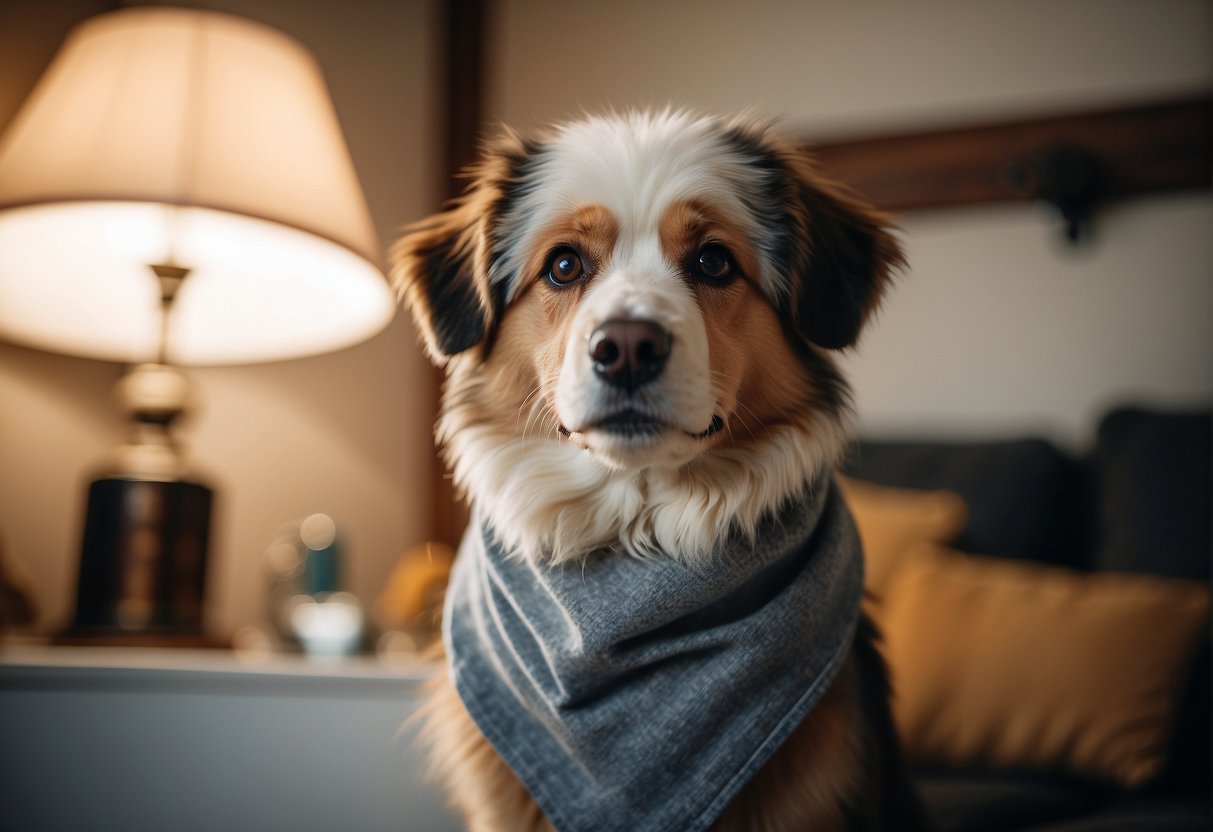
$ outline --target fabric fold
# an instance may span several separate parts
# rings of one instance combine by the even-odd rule
[[[828,478],[761,522],[754,544],[736,535],[694,566],[666,558],[635,558],[607,551],[593,554],[583,563],[555,566],[529,562],[506,553],[482,518],[474,518],[453,568],[444,617],[444,638],[455,688],[477,725],[561,832],[694,832],[707,828],[820,699],[847,657],[858,618],[863,579],[860,546],[844,500]]]

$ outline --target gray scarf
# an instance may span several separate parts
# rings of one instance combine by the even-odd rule
[[[862,561],[854,527],[837,488],[824,478],[799,499],[761,522],[756,545],[734,536],[698,568],[666,559],[641,559],[603,551],[580,563],[549,567],[507,555],[485,523],[473,523],[453,569],[444,618],[444,638],[456,689],[475,722],[560,832],[648,831],[695,832],[709,826],[824,694],[852,645],[862,590]]]

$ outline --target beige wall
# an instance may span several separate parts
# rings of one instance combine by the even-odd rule
[[[1163,90],[1208,87],[1210,68],[1209,0],[984,0],[617,0],[599,3],[558,0],[499,0],[492,110],[507,122],[523,128],[603,106],[674,105],[729,112],[750,108],[782,117],[789,127],[819,136],[862,130],[918,125],[1137,98]]]
[[[813,138],[924,126],[948,126],[985,119],[1138,101],[1211,87],[1210,4],[1207,0],[1021,0],[1017,2],[850,0],[685,0],[570,3],[557,0],[502,0],[490,108],[502,121],[524,129],[588,109],[670,104],[726,113],[750,108],[780,117],[786,129]],[[1082,251],[1066,251],[1048,212],[1026,205],[914,214],[900,219],[912,264],[857,352],[848,358],[865,431],[877,433],[985,434],[1036,431],[1081,446],[1102,407],[1127,398],[1174,403],[1208,401],[1213,394],[1213,264],[1209,231],[1213,226],[1213,200],[1206,194],[1154,197],[1110,209],[1098,222],[1096,244]]]
[[[319,510],[334,515],[345,538],[350,588],[372,599],[401,551],[427,536],[430,520],[432,381],[405,315],[369,342],[332,355],[270,365],[192,370],[204,405],[184,434],[197,462],[219,493],[213,529],[210,622],[221,633],[259,617],[263,584],[261,556],[270,537],[282,522]],[[303,41],[320,59],[383,243],[387,244],[399,226],[432,210],[438,195],[433,2],[426,0],[398,2],[299,0],[225,0],[196,4],[235,12],[279,27]],[[33,577],[46,628],[58,627],[70,615],[87,472],[121,430],[108,392],[119,371],[115,365],[56,356],[0,343],[0,537]],[[106,4],[47,0],[25,0],[0,6],[0,124],[6,123],[69,25]]]
[[[590,2],[499,0],[488,103],[493,115],[524,129],[589,108],[671,103],[724,112],[750,107],[783,116],[788,128],[818,137],[1129,100],[1210,86],[1210,3],[1199,0],[1040,0],[1033,2],[830,2],[690,0]],[[1081,253],[1059,249],[1050,221],[1034,207],[1018,206],[908,216],[902,223],[913,265],[850,365],[867,429],[883,432],[1044,432],[1081,444],[1099,407],[1123,395],[1184,402],[1213,394],[1213,280],[1210,276],[1210,198],[1197,195],[1146,199],[1112,210],[1100,221],[1097,245]],[[187,430],[188,442],[220,492],[215,529],[212,620],[219,631],[253,620],[260,613],[261,550],[280,522],[317,510],[336,515],[347,539],[352,587],[369,599],[401,549],[425,537],[429,514],[431,381],[403,315],[378,337],[339,354],[273,365],[193,371],[206,405]],[[397,226],[430,210],[438,192],[433,1],[222,0],[205,3],[278,25],[314,49],[323,65],[384,244]],[[63,622],[71,603],[86,474],[121,428],[107,395],[119,368],[0,344],[0,534],[34,578],[48,628]],[[6,123],[70,23],[108,4],[78,0],[8,0],[0,5],[0,124]]]

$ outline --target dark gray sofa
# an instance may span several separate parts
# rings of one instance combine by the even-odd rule
[[[964,498],[970,511],[967,526],[955,546],[967,552],[1037,560],[1082,570],[1117,570],[1210,581],[1211,421],[1209,412],[1162,412],[1119,407],[1099,422],[1093,449],[1079,459],[1040,439],[986,442],[860,441],[845,470],[855,478],[896,487],[953,490]],[[1019,772],[918,767],[915,773],[925,801],[941,832],[1020,830],[1071,832],[1103,830],[1206,830],[1213,827],[1210,805],[1210,673],[1208,640],[1193,661],[1179,711],[1165,771],[1144,789],[1133,792],[1055,772]]]

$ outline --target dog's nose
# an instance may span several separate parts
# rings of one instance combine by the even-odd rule
[[[647,320],[611,320],[604,323],[592,332],[589,341],[589,353],[595,373],[606,383],[632,391],[656,378],[662,371],[671,352],[672,338],[669,332],[655,322]]]

